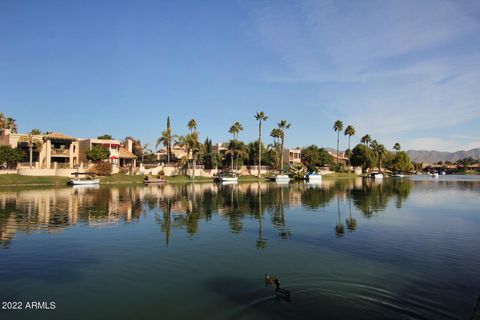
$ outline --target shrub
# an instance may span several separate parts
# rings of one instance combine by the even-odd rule
[[[94,167],[94,172],[98,175],[102,176],[106,176],[111,175],[112,171],[112,164],[108,162],[98,162]]]

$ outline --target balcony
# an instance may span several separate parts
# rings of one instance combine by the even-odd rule
[[[70,156],[70,152],[69,149],[52,148],[51,151],[51,156],[54,156],[59,157],[57,156],[64,157],[68,157]]]

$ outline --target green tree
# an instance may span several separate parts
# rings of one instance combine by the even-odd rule
[[[110,151],[106,148],[100,145],[94,145],[91,149],[86,152],[86,158],[91,161],[96,162],[98,162],[109,158],[110,154]]]
[[[281,135],[280,158],[280,175],[283,171],[283,169],[284,163],[283,165],[284,159],[284,155],[283,153],[285,141],[285,130],[290,128],[291,124],[289,123],[285,120],[281,120],[277,125],[278,127],[281,131]]]
[[[41,135],[41,130],[36,128],[34,130],[33,128],[30,132],[30,134],[35,135]]]
[[[382,161],[385,157],[387,153],[387,151],[384,145],[379,143],[375,140],[373,140],[370,146],[373,152],[378,163],[378,167],[380,174],[382,171],[381,169],[382,165]]]
[[[339,135],[342,130],[343,130],[343,126],[344,126],[342,121],[340,120],[336,120],[333,126],[334,131],[337,132],[337,145],[336,162],[338,166],[339,160]]]
[[[259,130],[258,149],[258,178],[260,178],[261,167],[261,163],[262,149],[261,151],[262,145],[262,122],[266,121],[268,118],[263,111],[256,113],[255,118],[259,123]]]
[[[394,171],[407,172],[411,170],[412,168],[412,162],[410,158],[406,152],[402,151],[397,151],[390,162],[390,170]]]
[[[228,151],[227,149],[226,154],[226,155],[230,158],[232,171],[234,170],[234,158],[237,165],[237,170],[238,168],[239,162],[243,162],[243,160],[247,159],[249,154],[248,152],[248,148],[243,142],[233,139],[227,144]]]
[[[12,148],[11,146],[7,145],[1,145],[0,148],[0,166],[10,168],[15,168],[18,162],[22,161],[24,155],[23,154],[19,148]]]
[[[370,148],[363,144],[359,144],[353,148],[351,157],[350,158],[351,164],[354,166],[359,166],[361,167],[363,172],[366,172],[368,168],[370,168],[374,166],[375,162],[375,156],[373,152]]]
[[[311,145],[302,149],[301,156],[302,163],[306,166],[309,172],[316,172],[318,166],[325,166],[333,164],[333,159],[329,153],[325,150],[323,148],[319,148],[315,145]]]
[[[104,140],[112,140],[114,139],[112,135],[108,134],[104,134],[102,135],[97,137],[97,139]]]
[[[348,172],[350,172],[350,159],[351,153],[350,144],[351,136],[355,135],[356,132],[354,127],[352,125],[348,125],[345,130],[344,133],[344,135],[348,135],[348,148],[346,154],[346,155],[348,159]]]

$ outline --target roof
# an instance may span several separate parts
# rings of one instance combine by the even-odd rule
[[[119,158],[124,159],[135,159],[138,157],[132,153],[125,148],[124,147],[120,147],[119,152]]]
[[[50,139],[67,140],[77,140],[77,139],[71,136],[70,136],[60,133],[52,132],[54,133],[50,133],[46,135],[45,134],[45,138]]]

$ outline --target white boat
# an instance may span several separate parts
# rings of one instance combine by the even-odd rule
[[[221,181],[221,185],[233,185],[238,184],[238,180],[223,180],[225,181]]]
[[[371,178],[378,179],[383,179],[384,175],[383,177],[383,174],[377,172],[369,174],[370,175],[367,177]]]
[[[447,172],[443,171],[442,170],[441,175],[446,175],[446,173]]]
[[[429,176],[433,178],[438,178],[439,176],[440,175],[436,172],[432,172],[434,173],[430,173]]]
[[[218,177],[218,181],[223,182],[238,182],[238,178],[236,174],[233,172],[226,172],[228,173],[223,173]]]
[[[276,176],[275,177],[275,182],[278,183],[289,183],[290,179],[288,175],[278,175]]]
[[[69,183],[73,185],[97,185],[100,183],[100,179],[96,178],[98,179],[70,179]]]
[[[400,172],[398,172],[394,174],[390,177],[397,178],[403,178],[404,176],[404,174]]]
[[[315,173],[311,173],[306,176],[306,180],[307,179],[309,183],[317,183],[322,181],[322,176],[319,174]]]

